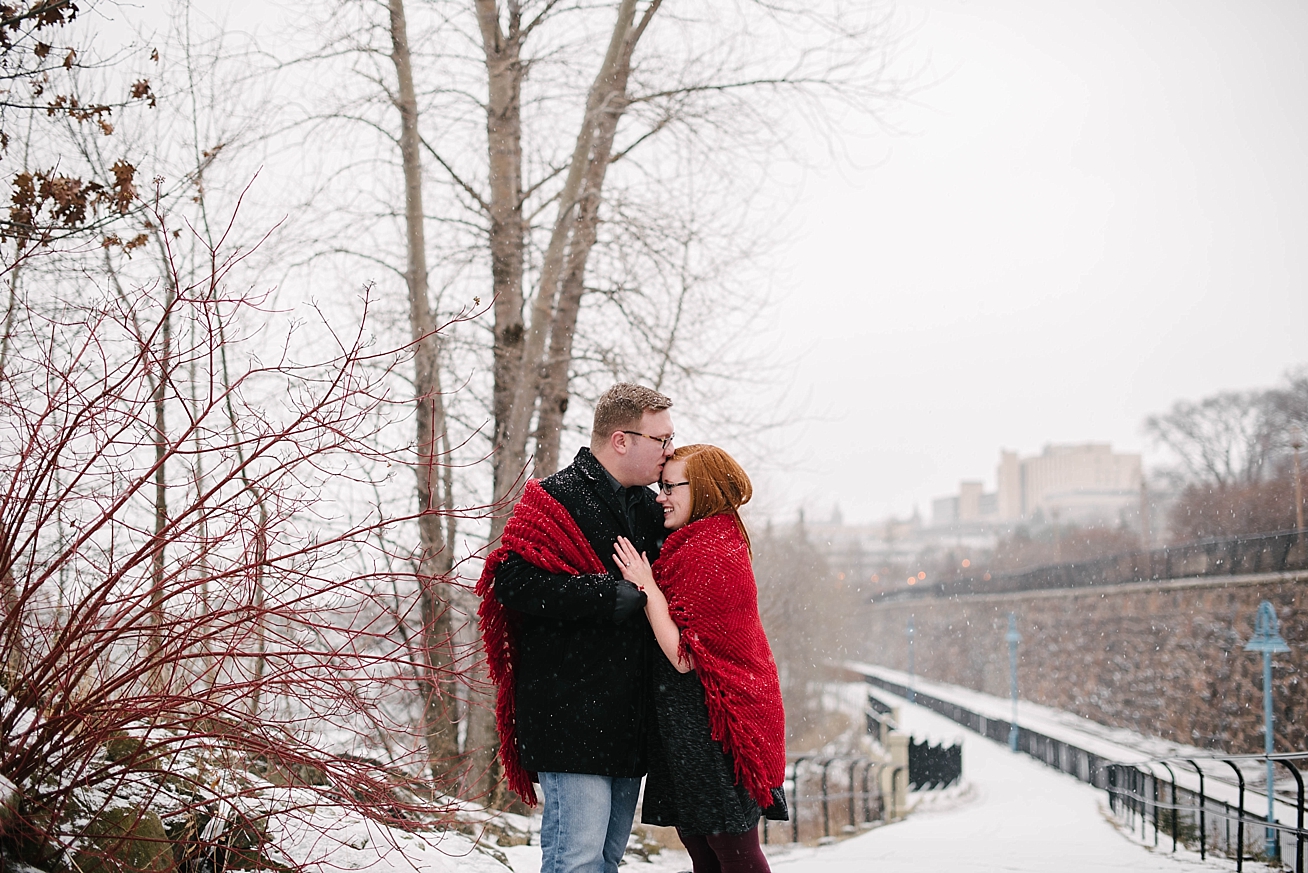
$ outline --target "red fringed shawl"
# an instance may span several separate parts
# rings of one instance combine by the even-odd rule
[[[548,572],[576,575],[608,572],[566,508],[546,492],[536,480],[529,480],[501,538],[501,546],[489,555],[475,590],[481,601],[478,612],[483,643],[486,652],[490,677],[497,687],[496,721],[500,740],[500,757],[509,786],[529,805],[534,806],[537,800],[533,785],[533,776],[522,767],[517,747],[514,693],[518,661],[515,634],[516,614],[502,605],[493,594],[493,575],[510,553],[516,553],[533,565]]]
[[[759,615],[756,588],[748,548],[731,514],[720,514],[692,522],[669,536],[653,568],[656,581],[667,597],[672,618],[681,630],[681,650],[692,654],[696,671],[705,689],[712,737],[733,757],[737,780],[764,809],[772,804],[770,789],[783,785],[785,769],[784,713],[777,670]]]

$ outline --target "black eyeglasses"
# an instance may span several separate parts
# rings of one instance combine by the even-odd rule
[[[659,490],[665,495],[670,495],[675,487],[685,486],[690,484],[689,481],[673,483],[663,482],[658,483]]]
[[[638,432],[624,430],[620,432],[625,434],[641,436],[652,440],[656,442],[660,443],[661,449],[666,451],[667,447],[671,444],[674,438],[675,434],[667,437],[658,437]]]

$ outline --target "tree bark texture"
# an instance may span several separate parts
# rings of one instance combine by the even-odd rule
[[[569,378],[575,332],[583,295],[587,260],[598,236],[600,197],[610,161],[618,123],[628,104],[627,92],[631,55],[643,26],[624,38],[620,56],[604,86],[595,118],[595,137],[584,175],[557,304],[550,333],[549,350],[542,369],[534,473],[538,477],[549,475],[559,468],[561,431],[570,396]]]
[[[522,33],[516,5],[510,3],[507,33],[501,33],[495,0],[479,0],[478,7],[491,82],[488,126],[492,187],[491,252],[496,270],[511,265],[517,276],[502,289],[514,295],[496,299],[494,497],[510,505],[515,500],[528,464],[528,440],[537,437],[535,475],[546,475],[558,468],[560,428],[566,405],[574,333],[582,299],[586,263],[597,236],[599,205],[616,129],[628,105],[626,92],[634,49],[662,1],[651,0],[637,21],[637,0],[621,0],[602,65],[588,92],[586,107],[563,185],[557,196],[558,210],[545,251],[529,323],[523,316],[522,254],[525,243],[521,183],[521,126],[515,110],[511,128],[501,123],[502,113],[496,112],[497,77],[506,75],[497,47],[510,45],[517,61]],[[497,176],[497,159],[509,173],[507,155],[512,155],[512,188]],[[492,542],[497,540],[507,516],[503,511],[492,524]],[[520,100],[521,68],[515,65],[514,93]],[[517,137],[512,148],[496,138],[509,135]],[[501,219],[501,214],[515,214],[513,223]],[[511,250],[517,252],[511,259],[500,254]],[[539,414],[534,434],[531,421]],[[496,293],[502,293],[497,273]]]
[[[489,235],[494,303],[493,390],[492,406],[496,447],[504,443],[504,426],[517,399],[510,374],[515,374],[521,357],[524,334],[523,307],[523,274],[525,262],[526,222],[523,216],[521,94],[524,70],[521,60],[522,36],[520,7],[516,2],[510,4],[506,29],[501,28],[498,0],[476,0],[476,11],[483,42],[488,83],[487,134],[489,180]],[[494,494],[498,500],[506,489],[500,484],[501,465],[496,463]]]
[[[423,698],[423,729],[432,773],[436,779],[448,779],[459,765],[457,710],[454,677],[454,616],[447,590],[453,560],[442,524],[448,505],[442,490],[440,443],[446,429],[435,319],[429,296],[417,103],[403,0],[388,0],[392,54],[397,77],[395,104],[401,119],[400,145],[404,179],[407,264],[405,272],[413,346],[416,431],[414,470],[419,509],[420,613],[422,624],[423,675],[420,681]]]

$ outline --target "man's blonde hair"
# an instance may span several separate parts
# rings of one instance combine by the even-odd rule
[[[610,387],[599,399],[595,406],[591,442],[592,451],[597,450],[606,443],[614,432],[637,427],[645,411],[658,412],[670,408],[673,404],[669,398],[655,390],[632,383],[619,382]]]

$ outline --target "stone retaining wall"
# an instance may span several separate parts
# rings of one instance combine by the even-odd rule
[[[892,602],[870,606],[867,648],[855,657],[900,670],[908,669],[906,626],[911,615],[915,626],[915,671],[918,675],[1006,697],[1009,693],[1008,614],[1015,611],[1020,635],[1018,674],[1020,698],[1080,714],[1095,721],[1193,745],[1236,753],[1262,751],[1261,655],[1242,650],[1252,633],[1258,602],[1267,599],[1275,606],[1290,653],[1274,656],[1275,744],[1279,751],[1308,748],[1308,573],[1209,578],[1115,586],[1098,590],[1076,589]]]

